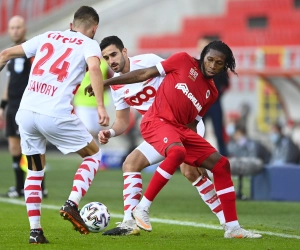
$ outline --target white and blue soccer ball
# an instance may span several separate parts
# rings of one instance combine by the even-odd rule
[[[110,213],[105,205],[99,202],[92,202],[83,206],[81,210],[80,211],[80,215],[83,220],[87,226],[90,232],[92,232],[97,233],[102,231],[109,225],[110,219]]]

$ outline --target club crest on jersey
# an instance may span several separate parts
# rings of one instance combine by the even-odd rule
[[[175,87],[177,89],[181,90],[193,104],[196,108],[198,112],[200,112],[202,108],[201,104],[199,102],[189,90],[186,83],[177,83]]]
[[[210,95],[210,90],[207,90],[206,95],[206,100]]]
[[[198,69],[195,67],[193,68],[191,68],[189,74],[189,76],[188,76],[191,80],[195,81],[198,75],[198,72],[196,70]]]
[[[129,93],[129,89],[126,89],[124,92],[125,95]]]

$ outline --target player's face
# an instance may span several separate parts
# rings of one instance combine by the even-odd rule
[[[109,45],[111,46],[107,46],[103,51],[102,49],[102,55],[104,59],[105,59],[109,66],[113,71],[117,73],[122,72],[125,66],[126,62],[127,52],[125,48],[121,51],[114,45]]]
[[[23,42],[25,38],[25,35],[26,31],[24,22],[20,20],[12,20],[9,24],[8,28],[8,32],[10,37],[13,42],[18,43]]]
[[[208,78],[212,78],[223,70],[225,65],[226,56],[221,52],[213,49],[210,49],[208,53],[205,55],[203,65],[203,72],[204,76]]]

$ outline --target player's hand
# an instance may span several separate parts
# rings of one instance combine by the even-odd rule
[[[89,96],[90,97],[95,95],[92,87],[91,84],[87,86],[84,90],[84,94],[87,95],[88,92]]]
[[[98,140],[100,144],[107,144],[109,140],[109,139],[111,136],[111,134],[109,130],[103,130],[99,132],[98,135]]]
[[[4,119],[4,109],[0,108],[0,120],[3,121]]]
[[[109,117],[107,113],[105,108],[103,107],[98,107],[99,125],[100,123],[100,125],[105,127],[109,125]]]
[[[211,178],[209,176],[206,169],[201,167],[196,168],[198,169],[198,172],[202,175],[200,176],[207,177],[209,179]]]

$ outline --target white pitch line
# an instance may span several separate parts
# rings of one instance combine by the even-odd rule
[[[203,228],[218,230],[222,230],[221,226],[212,225],[203,223],[199,223],[184,221],[171,220],[165,219],[155,218],[151,218],[151,222],[155,222],[164,224],[177,225],[187,226]],[[251,230],[264,235],[278,236],[277,237],[288,238],[299,239],[300,241],[300,236],[296,235],[287,234],[270,232],[269,231],[265,231]],[[21,201],[16,199],[6,198],[1,198],[0,196],[0,202],[7,203],[24,206],[26,205],[24,201]],[[52,205],[42,204],[42,208],[54,210],[59,210],[61,206]],[[120,214],[117,214],[111,213],[111,217],[115,218],[119,218],[122,219],[124,215]]]

